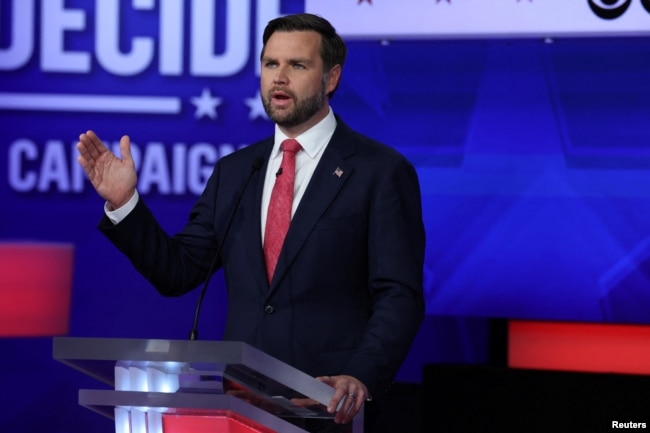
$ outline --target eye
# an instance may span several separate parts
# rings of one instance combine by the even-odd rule
[[[264,67],[268,69],[271,69],[277,67],[277,62],[273,61],[268,61],[264,62]]]

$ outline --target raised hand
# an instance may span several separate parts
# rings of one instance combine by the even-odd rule
[[[81,134],[77,146],[79,153],[77,160],[84,170],[91,183],[101,197],[106,200],[112,209],[117,209],[127,203],[130,198],[134,195],[137,182],[137,175],[131,153],[130,140],[128,136],[123,136],[120,141],[120,147],[121,159],[111,152],[93,131],[89,130],[85,133]]]

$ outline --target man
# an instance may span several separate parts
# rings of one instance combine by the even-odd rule
[[[120,142],[121,159],[111,153],[91,130],[80,136],[78,160],[98,193],[106,200],[106,214],[99,227],[133,264],[164,296],[182,295],[206,280],[217,251],[216,264],[223,267],[229,297],[228,316],[223,339],[247,342],[336,388],[328,409],[337,424],[349,423],[368,400],[381,400],[405,357],[424,315],[422,288],[424,242],[419,183],[413,166],[398,152],[353,131],[330,110],[329,100],[339,84],[346,53],[345,44],[328,21],[310,14],[298,14],[272,20],[264,31],[262,56],[261,92],[265,109],[276,125],[274,135],[219,160],[184,229],[171,238],[164,232],[136,191],[137,180],[127,135]],[[295,174],[290,225],[284,241],[275,241],[276,230],[273,184],[290,178],[281,147],[285,139],[296,139]],[[264,260],[279,255],[273,265]],[[266,251],[275,242],[277,252]],[[263,159],[266,169],[257,171]]]

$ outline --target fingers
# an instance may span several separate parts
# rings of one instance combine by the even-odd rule
[[[79,153],[77,160],[81,165],[87,171],[96,165],[100,159],[106,156],[110,158],[115,157],[108,148],[92,130],[88,130],[87,132],[80,134],[78,142],[76,146]],[[132,156],[129,136],[125,135],[121,137],[119,146],[122,160],[133,166],[133,160]]]
[[[79,151],[81,156],[88,162],[96,161],[101,155],[103,153],[109,151],[96,134],[91,130],[90,130],[85,133],[82,133],[79,137],[79,141],[77,144],[77,148]]]
[[[351,421],[361,408],[363,401],[354,393],[346,393],[342,398],[339,403],[336,414],[334,418],[334,422],[341,424],[346,424]]]
[[[84,170],[89,179],[93,182],[96,178],[100,176],[98,172],[98,166],[102,157],[108,150],[101,140],[99,138],[92,130],[88,130],[87,132],[80,134],[78,143],[76,147],[79,153],[77,160]]]
[[[354,377],[342,375],[343,376],[322,376],[317,379],[335,388],[335,392],[331,399],[327,409],[329,413],[335,414],[334,420],[336,423],[343,424],[350,422],[361,409],[368,395],[368,391],[364,384]]]

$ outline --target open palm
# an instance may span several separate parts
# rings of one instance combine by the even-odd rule
[[[137,176],[134,162],[131,155],[130,140],[128,136],[123,136],[120,141],[120,147],[121,159],[111,152],[92,130],[80,135],[77,147],[79,154],[77,159],[91,183],[101,197],[105,199],[114,210],[123,205],[134,195],[137,182]]]

